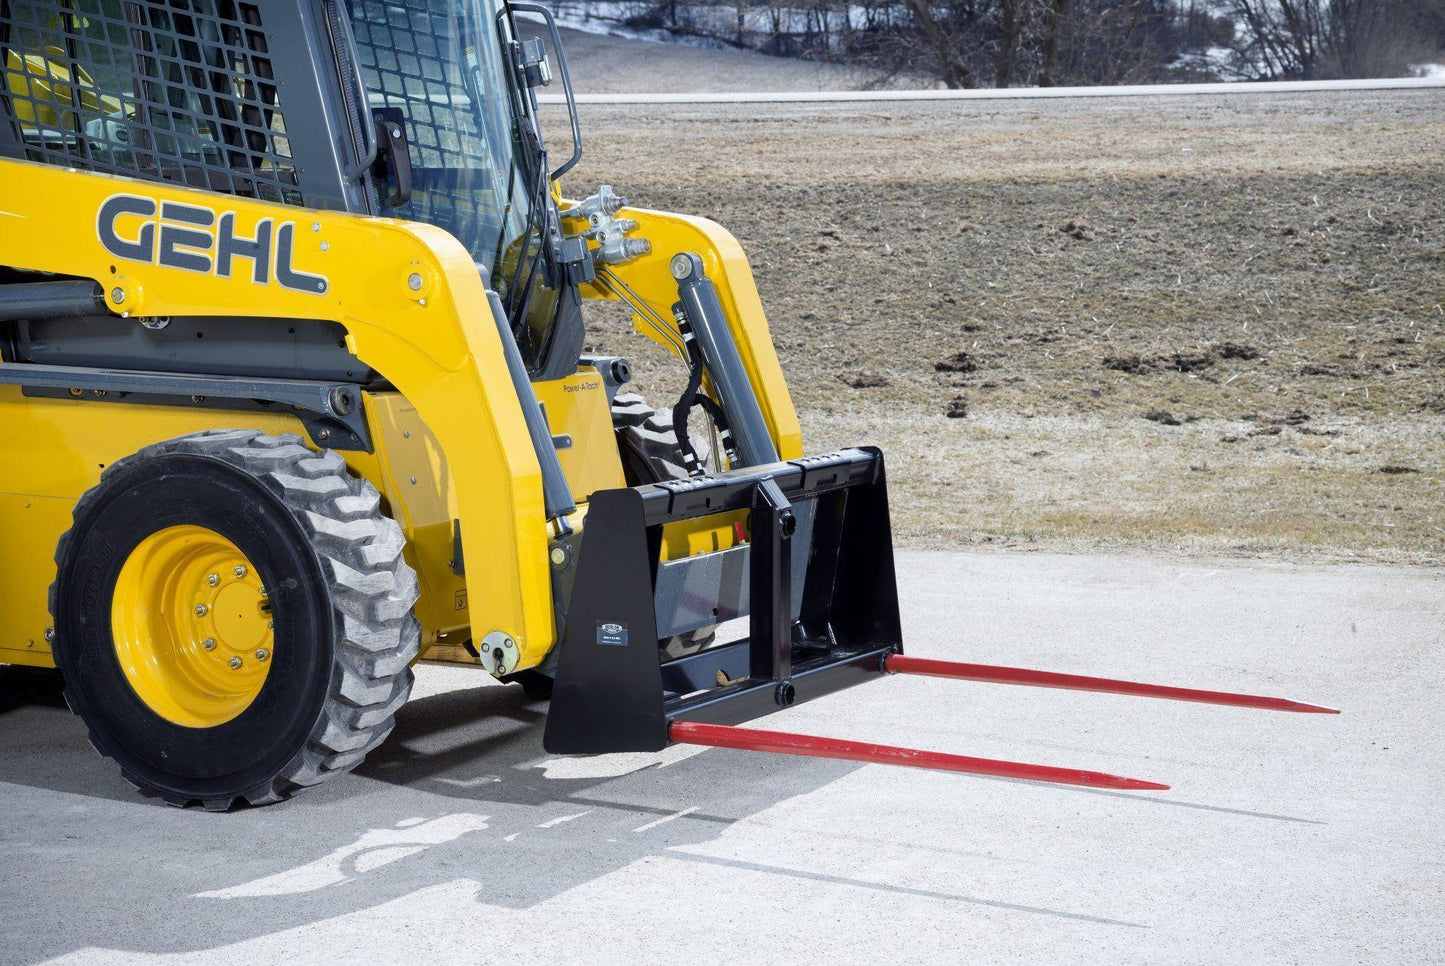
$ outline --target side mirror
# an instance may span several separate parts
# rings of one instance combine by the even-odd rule
[[[376,108],[372,112],[376,128],[377,156],[371,170],[386,184],[384,200],[387,206],[395,208],[406,204],[411,199],[413,187],[412,169],[404,115],[401,108]]]
[[[582,156],[582,139],[575,96],[559,31],[554,14],[548,7],[530,0],[509,0],[508,5],[512,11],[531,13],[541,16],[545,22],[552,40],[568,106],[573,146],[570,158],[551,173],[550,177],[555,181],[579,162]],[[539,49],[543,46],[538,37],[516,45],[518,48],[535,43]],[[524,57],[519,54],[516,62],[518,70],[523,69]],[[545,68],[546,62],[544,55],[539,63]],[[550,68],[545,69],[546,76],[550,80]],[[532,109],[536,109],[535,97],[532,101]]]
[[[518,42],[515,46],[518,70],[522,82],[528,87],[548,86],[552,79],[551,67],[547,57],[543,41],[539,38],[532,38]]]

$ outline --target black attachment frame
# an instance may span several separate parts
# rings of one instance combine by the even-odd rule
[[[683,720],[737,724],[878,676],[885,655],[901,652],[902,645],[882,452],[871,446],[685,480],[593,493],[590,503],[544,739],[549,753],[596,753],[659,750],[667,745],[669,722]],[[748,510],[751,528],[749,633],[746,638],[673,660],[660,659],[655,592],[660,549],[667,524]],[[793,555],[807,555],[798,620],[793,620]],[[812,545],[797,546],[799,503],[813,503]]]

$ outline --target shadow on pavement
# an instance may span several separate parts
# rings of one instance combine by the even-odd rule
[[[0,715],[25,707],[41,707],[66,708],[63,692],[63,681],[59,671],[51,668],[35,668],[0,664]]]
[[[169,808],[135,793],[86,745],[84,730],[42,676],[26,694],[0,706],[0,781],[42,791],[18,795],[9,818],[19,824],[0,830],[19,896],[0,934],[0,961],[17,952],[41,959],[93,947],[163,953],[213,949],[375,907],[442,883],[465,879],[478,884],[478,902],[522,910],[651,857],[761,872],[811,881],[1116,926],[1142,925],[1069,911],[922,888],[913,883],[865,880],[687,850],[717,840],[732,824],[797,796],[809,794],[861,767],[855,764],[778,756],[707,752],[679,746],[660,754],[555,759],[541,749],[545,704],[526,701],[518,688],[482,686],[416,698],[399,712],[395,732],[353,775],[310,790],[289,803],[219,815]],[[855,839],[871,848],[868,821],[847,828],[797,829],[796,834]],[[116,882],[146,882],[146,902]],[[38,938],[26,923],[49,922],[51,933]],[[1001,861],[949,848],[962,861]],[[94,870],[87,875],[64,874],[69,864]],[[59,801],[44,791],[70,792],[78,798]],[[86,917],[67,915],[82,906]]]

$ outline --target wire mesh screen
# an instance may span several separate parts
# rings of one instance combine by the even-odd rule
[[[273,201],[301,204],[291,150],[258,5],[232,0],[0,0],[0,93],[9,119],[30,160],[188,185]]]
[[[499,76],[494,50],[468,41],[459,12],[466,6],[445,0],[415,0],[404,4],[386,0],[351,0],[353,30],[371,108],[399,108],[407,128],[414,186],[411,202],[388,213],[442,227],[458,239],[479,262],[491,266],[508,208],[512,217],[519,217],[527,201],[511,193],[510,122],[502,92],[494,80]],[[481,88],[492,87],[490,98]]]

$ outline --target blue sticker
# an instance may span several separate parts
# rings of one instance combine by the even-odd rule
[[[621,646],[627,646],[629,642],[627,625],[623,623],[598,621],[596,627],[596,637],[598,645]]]

